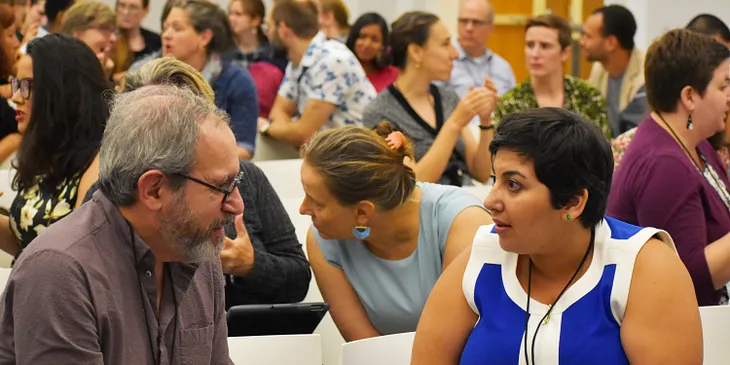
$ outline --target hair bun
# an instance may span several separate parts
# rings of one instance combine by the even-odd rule
[[[389,148],[394,151],[399,153],[401,160],[406,157],[407,157],[413,160],[413,147],[411,142],[404,133],[401,132],[394,129],[392,124],[387,121],[381,121],[374,129],[378,136],[384,139]]]

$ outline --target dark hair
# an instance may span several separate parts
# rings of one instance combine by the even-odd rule
[[[5,79],[9,76],[12,71],[12,68],[16,60],[9,58],[5,51],[5,41],[4,37],[0,37],[0,47],[0,78]],[[4,4],[0,4],[0,26],[3,31],[6,30],[14,24],[15,20],[14,13],[9,5]]]
[[[49,23],[54,23],[59,13],[65,11],[74,4],[74,0],[46,0],[45,7],[45,12]]]
[[[65,179],[69,179],[86,170],[98,153],[109,110],[107,99],[112,94],[112,86],[106,77],[99,61],[91,49],[81,41],[66,35],[50,34],[44,37],[35,39],[28,44],[27,53],[33,60],[32,108],[29,124],[22,140],[14,166],[18,170],[14,182],[14,188],[21,191],[39,183],[41,188],[51,192]]]
[[[380,28],[383,40],[383,48],[380,55],[375,59],[373,63],[376,69],[379,70],[386,68],[390,63],[390,56],[388,49],[390,46],[390,36],[387,22],[382,16],[376,13],[367,13],[360,16],[355,22],[350,31],[347,39],[345,43],[348,48],[355,54],[355,44],[360,35],[362,28],[371,25],[378,25]]]
[[[275,4],[272,16],[273,23],[268,26],[277,26],[281,21],[295,33],[299,38],[309,38],[313,37],[319,32],[318,11],[316,6],[312,1],[282,0]]]
[[[653,110],[659,112],[675,112],[682,89],[689,86],[702,95],[705,93],[707,86],[712,79],[715,69],[730,56],[730,50],[709,36],[684,29],[675,29],[666,33],[649,47],[645,60],[645,85],[648,104]]]
[[[715,16],[710,14],[700,14],[696,16],[687,24],[686,29],[687,29],[710,36],[719,36],[726,42],[730,42],[730,30],[726,24],[722,20]]]
[[[626,8],[620,5],[610,5],[596,9],[592,14],[602,14],[603,18],[602,33],[604,37],[615,36],[622,48],[630,51],[634,49],[634,37],[637,29],[637,25],[633,14]]]
[[[341,205],[351,206],[365,200],[370,201],[383,210],[392,210],[406,201],[411,195],[416,185],[415,172],[403,163],[405,157],[412,157],[412,148],[408,141],[397,150],[391,149],[383,137],[393,132],[390,123],[384,122],[375,131],[357,126],[347,126],[316,134],[311,141],[302,148],[301,155],[305,162],[321,173],[328,190]]]
[[[561,108],[539,108],[509,115],[503,119],[497,128],[489,148],[493,159],[500,149],[512,151],[532,160],[537,179],[549,189],[552,208],[560,209],[568,204],[572,198],[587,190],[588,198],[582,214],[579,218],[582,225],[588,228],[600,223],[605,213],[614,167],[611,147],[608,141],[594,124],[584,120],[579,115]]]
[[[558,15],[550,14],[546,14],[535,17],[528,20],[525,27],[525,31],[526,31],[533,27],[545,27],[559,31],[558,32],[558,42],[563,50],[572,44],[572,29],[568,21]]]
[[[406,67],[408,56],[408,48],[410,44],[416,44],[423,47],[427,42],[430,35],[430,30],[432,26],[440,20],[437,16],[431,13],[419,11],[412,11],[402,15],[392,24],[390,37],[391,53],[394,65],[402,70]]]
[[[170,8],[179,8],[187,11],[192,25],[197,33],[201,33],[209,29],[213,35],[211,40],[205,49],[208,55],[215,53],[224,53],[234,48],[233,37],[234,37],[227,14],[214,2],[207,0],[176,0]]]
[[[259,43],[262,44],[268,43],[268,39],[263,29],[263,24],[266,14],[266,9],[265,5],[262,0],[233,0],[230,4],[236,2],[240,3],[243,8],[244,13],[248,15],[253,18],[259,17],[260,21],[259,25],[257,28],[257,38]]]

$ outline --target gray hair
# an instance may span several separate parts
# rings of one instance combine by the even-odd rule
[[[224,113],[219,111],[214,105],[187,89],[169,85],[155,85],[141,88],[137,90],[116,95],[112,103],[112,110],[103,137],[100,150],[99,187],[108,199],[117,206],[129,206],[135,202],[139,177],[149,170],[159,170],[166,174],[187,174],[195,163],[200,126],[207,121],[229,125],[229,117]],[[182,180],[171,180],[177,190],[182,184]]]

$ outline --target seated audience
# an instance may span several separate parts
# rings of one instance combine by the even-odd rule
[[[479,226],[490,223],[489,215],[480,207],[479,200],[464,190],[454,187],[417,182],[414,171],[404,163],[404,159],[412,157],[411,146],[401,133],[392,131],[386,122],[376,131],[354,126],[345,127],[317,134],[302,150],[303,163],[301,173],[305,197],[299,213],[312,216],[312,223],[307,240],[307,251],[319,288],[325,300],[330,303],[330,313],[345,341],[352,341],[383,335],[414,331],[429,292],[441,273],[470,242]]]
[[[691,274],[698,302],[702,306],[728,303],[728,298],[725,286],[730,280],[730,265],[730,194],[727,189],[730,184],[718,157],[706,139],[723,130],[730,103],[729,85],[730,75],[730,50],[708,36],[682,29],[669,32],[653,43],[647,52],[645,77],[648,101],[653,112],[641,123],[616,172],[608,202],[608,215],[635,225],[656,227],[668,231],[674,240],[679,255]]]
[[[473,243],[445,271],[434,288],[426,304],[415,335],[412,363],[421,365],[474,364],[653,364],[701,365],[703,355],[701,322],[690,278],[677,256],[671,239],[666,232],[653,228],[641,228],[604,216],[613,168],[609,143],[600,130],[574,113],[558,108],[542,108],[507,116],[498,127],[490,149],[494,162],[495,183],[484,202],[496,224],[479,228]]]
[[[150,0],[116,0],[116,18],[119,31],[119,38],[114,49],[113,56],[115,66],[114,70],[115,80],[119,80],[132,64],[134,62],[141,59],[150,54],[160,50],[162,46],[160,35],[144,28],[140,25],[149,12]]]
[[[35,37],[39,26],[45,23],[45,0],[11,0],[10,3],[12,4],[15,18],[16,36],[18,41],[22,41],[26,34],[33,33],[29,40]]]
[[[583,31],[581,39],[581,46],[584,57],[589,61],[594,62],[589,81],[593,85],[599,89],[606,100],[609,125],[612,136],[617,136],[622,133],[637,126],[647,115],[648,109],[644,87],[644,54],[635,47],[634,41],[637,25],[631,12],[623,6],[617,5],[609,5],[595,10],[587,19],[583,25]]]
[[[321,31],[323,32],[328,39],[337,40],[344,44],[350,31],[349,20],[349,11],[343,0],[309,0],[314,2],[318,8],[318,19]]]
[[[354,54],[341,42],[328,40],[324,34],[318,31],[317,10],[314,4],[309,1],[282,0],[275,4],[269,23],[269,37],[276,46],[286,47],[289,61],[282,84],[268,120],[260,119],[259,124],[259,132],[276,140],[295,146],[299,146],[309,140],[315,132],[347,125],[359,125],[366,105],[376,96],[376,92]]]
[[[10,276],[0,307],[0,362],[23,364],[225,364],[230,364],[221,267],[218,257],[224,244],[224,226],[243,214],[243,203],[236,187],[240,174],[235,141],[226,116],[207,101],[186,90],[171,86],[149,86],[134,92],[120,94],[115,99],[100,151],[99,190],[92,200],[38,238],[17,262]]]
[[[364,70],[370,82],[378,93],[394,82],[399,73],[398,69],[391,65],[391,58],[389,53],[390,43],[390,39],[388,25],[383,17],[376,13],[366,13],[359,17],[352,27],[349,35],[345,43],[348,48],[354,53]]]
[[[226,276],[225,288],[226,308],[234,305],[300,302],[306,296],[311,278],[310,268],[300,243],[297,239],[293,225],[269,181],[261,170],[249,161],[240,160],[240,168],[243,173],[238,188],[245,206],[242,227],[238,221],[225,226],[227,246],[220,256]],[[126,74],[122,81],[122,92],[128,92],[149,85],[172,84],[176,86],[188,88],[213,104],[213,91],[203,77],[189,65],[168,57],[164,57],[151,62],[140,69]],[[93,194],[97,189],[96,183],[86,195],[85,201],[91,200]]]
[[[501,97],[494,114],[494,121],[496,125],[507,115],[535,108],[550,107],[560,107],[580,114],[585,120],[595,123],[608,139],[613,136],[609,127],[606,103],[599,90],[584,81],[569,75],[564,75],[563,65],[572,55],[571,39],[572,28],[566,20],[556,15],[542,15],[531,19],[527,22],[525,37],[525,57],[530,77],[505,95]]]
[[[10,83],[0,85],[0,164],[7,165],[5,161],[9,159],[19,147],[22,138],[18,131],[18,125],[15,119],[16,113],[14,109],[8,104],[8,100],[12,97],[12,88]],[[12,9],[7,4],[0,4],[0,79],[7,80],[10,76],[15,74],[14,70],[16,62],[16,57],[19,46],[18,38],[11,36],[15,34],[16,30]]]
[[[721,20],[714,16],[707,14],[701,14],[692,19],[686,27],[686,29],[713,37],[716,40],[730,49],[730,29]],[[725,123],[726,127],[726,131],[719,132],[708,139],[713,148],[719,155],[724,169],[727,170],[730,166],[730,152],[727,151],[730,146],[730,115],[728,115]],[[636,133],[636,127],[626,132],[615,138],[612,142],[615,166],[617,167],[622,159],[626,149],[633,139]]]
[[[44,37],[49,34],[56,34],[60,33],[63,24],[65,12],[75,3],[75,0],[44,0],[44,11],[47,22],[46,24],[39,24],[39,28],[36,28],[34,23],[29,24],[26,33],[32,33],[34,29],[36,34],[31,37],[32,34],[24,34],[24,37],[21,43],[20,53],[25,54],[28,42],[36,38]]]
[[[114,67],[114,62],[112,58],[112,51],[117,38],[116,18],[111,8],[105,4],[94,0],[84,0],[77,3],[70,7],[64,16],[64,22],[60,33],[70,35],[81,40],[91,48],[103,66],[106,75],[111,78]]]
[[[449,31],[436,15],[422,12],[408,12],[394,22],[391,35],[394,63],[402,72],[398,79],[377,97],[365,110],[362,123],[367,127],[374,127],[383,121],[388,121],[414,141],[415,149],[415,173],[418,181],[435,182],[459,186],[472,184],[472,178],[485,183],[491,174],[491,161],[488,157],[488,147],[494,132],[490,116],[497,101],[497,89],[489,78],[484,78],[482,87],[474,88],[461,100],[452,89],[435,85],[433,81],[446,81],[452,72],[452,62],[458,54],[450,42]],[[478,143],[467,125],[476,115],[480,116],[480,138]]]
[[[18,129],[23,137],[13,165],[17,172],[12,185],[17,194],[10,208],[10,217],[0,216],[0,249],[17,257],[41,233],[49,226],[63,218],[81,205],[85,194],[98,175],[98,153],[108,114],[107,97],[112,90],[94,53],[82,41],[63,35],[49,35],[32,41],[29,45],[27,54],[22,57],[18,63],[17,79],[12,77],[13,101],[16,105]]]
[[[215,93],[215,105],[230,115],[232,126],[238,145],[239,159],[250,159],[254,154],[258,112],[258,104],[255,85],[247,71],[233,66],[220,56],[233,47],[232,31],[226,15],[222,9],[214,3],[206,0],[187,0],[173,3],[165,17],[162,36],[163,48],[163,55],[176,58],[188,64],[201,73],[211,85]]]
[[[262,0],[232,0],[229,5],[229,19],[237,47],[232,51],[223,56],[231,60],[231,64],[248,70],[252,77],[257,89],[259,108],[259,116],[264,118],[268,117],[276,97],[278,89],[284,77],[284,69],[287,63],[286,59],[274,54],[274,49],[270,44],[262,26],[266,13],[266,9]]]
[[[494,82],[500,97],[516,86],[515,76],[510,64],[503,58],[486,47],[494,29],[495,12],[493,5],[487,0],[463,0],[460,7],[458,22],[458,37],[453,43],[458,53],[458,57],[454,61],[454,67],[450,77],[446,84],[455,91],[460,98],[466,97],[472,87],[478,88],[483,85],[485,76],[489,78]]]

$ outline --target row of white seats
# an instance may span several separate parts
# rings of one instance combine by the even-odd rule
[[[236,365],[319,365],[323,364],[320,335],[313,335],[280,336],[234,337],[228,338],[229,349],[231,358]],[[410,365],[411,351],[415,333],[405,333],[389,336],[385,336],[346,343],[342,347],[342,365]]]

